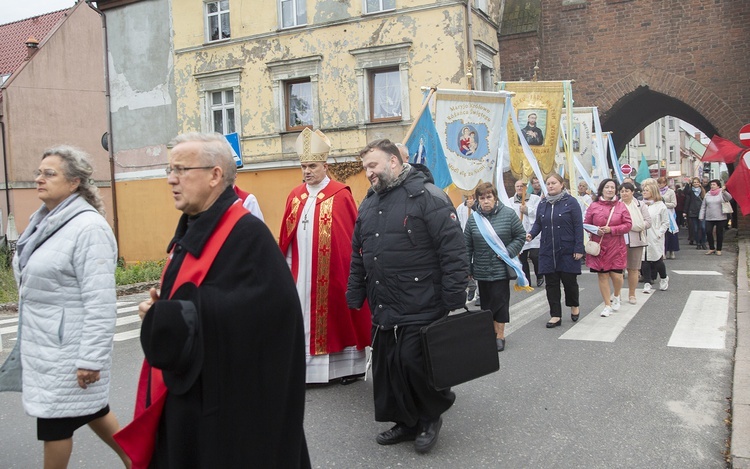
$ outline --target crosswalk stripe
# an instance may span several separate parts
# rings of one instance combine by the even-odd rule
[[[610,342],[614,342],[620,334],[648,300],[653,295],[637,294],[637,301],[634,306],[624,301],[620,310],[612,313],[609,317],[601,317],[600,314],[605,306],[603,302],[590,313],[581,317],[577,323],[562,335],[558,338],[568,340],[576,340]]]
[[[136,338],[140,336],[140,328],[135,329],[120,333],[116,333],[113,340],[116,342],[119,342]]]
[[[696,275],[717,276],[722,276],[721,272],[713,271],[688,270],[673,270],[670,272],[682,275]]]
[[[122,308],[118,308],[117,310],[117,315],[122,314],[137,311],[139,307],[136,305],[137,306],[133,306]]]
[[[17,317],[12,317],[14,318],[0,320],[0,325],[4,324],[17,323],[18,318]]]
[[[729,301],[730,293],[725,291],[694,291],[690,294],[678,321],[667,345],[673,347],[711,349],[725,349],[725,344],[727,320],[729,309]]]

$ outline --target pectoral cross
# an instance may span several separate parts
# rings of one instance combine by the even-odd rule
[[[303,230],[306,230],[306,226],[309,221],[306,214],[305,215],[305,216],[301,223],[303,224]]]

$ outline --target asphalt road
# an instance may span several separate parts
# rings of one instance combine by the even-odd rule
[[[724,468],[729,429],[725,421],[728,415],[735,331],[736,251],[731,231],[722,257],[707,256],[684,243],[677,260],[667,260],[670,288],[644,297],[639,290],[639,305],[626,305],[607,319],[597,315],[603,306],[594,274],[580,276],[582,319],[574,325],[565,312],[562,327],[545,329],[548,313],[542,288],[530,293],[514,293],[506,349],[500,356],[500,371],[454,388],[457,403],[446,413],[438,444],[428,455],[417,455],[409,442],[383,448],[374,442],[375,435],[391,426],[373,420],[371,381],[309,388],[307,392],[305,427],[313,468],[487,468]],[[132,413],[136,380],[142,356],[132,309],[139,297],[121,298],[119,340],[115,342],[111,406],[123,423],[128,421]],[[35,420],[23,414],[19,393],[1,393],[0,398],[0,469],[41,467],[42,444],[35,439]],[[70,468],[118,468],[120,460],[86,428],[77,431]],[[2,330],[12,326],[12,317],[0,315],[0,331],[5,349],[0,357],[5,359],[15,335]]]

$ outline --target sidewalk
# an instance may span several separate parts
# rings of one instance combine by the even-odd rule
[[[750,469],[750,285],[748,281],[748,255],[750,251],[750,238],[739,238],[738,244],[737,289],[736,324],[736,342],[732,397],[730,465],[736,469]]]

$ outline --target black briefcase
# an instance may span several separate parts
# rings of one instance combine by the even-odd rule
[[[421,328],[423,351],[430,385],[438,390],[445,389],[497,371],[499,367],[499,362],[492,313],[488,310],[468,311],[448,316]]]

